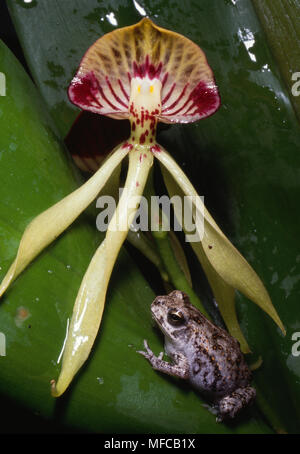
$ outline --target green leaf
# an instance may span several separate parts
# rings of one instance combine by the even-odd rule
[[[268,42],[276,60],[290,96],[290,98],[300,121],[300,93],[299,89],[300,69],[300,55],[299,51],[300,41],[300,29],[299,25],[300,11],[300,4],[299,0],[252,0],[267,38]]]
[[[300,377],[299,360],[292,353],[292,334],[300,330],[298,315],[300,282],[299,275],[299,172],[300,163],[299,146],[300,141],[299,126],[279,69],[269,48],[269,44],[250,0],[203,0],[195,2],[170,1],[152,0],[139,0],[139,4],[156,24],[183,34],[202,47],[215,74],[222,101],[222,107],[214,116],[189,126],[174,126],[162,132],[159,140],[176,158],[195,186],[199,194],[204,196],[207,207],[220,227],[251,264],[265,284],[274,305],[287,330],[285,339],[266,315],[242,296],[238,297],[238,314],[244,334],[253,352],[263,357],[263,364],[254,374],[271,412],[275,413],[289,432],[299,432]],[[31,9],[21,0],[8,0],[8,4],[33,77],[49,108],[62,135],[66,134],[78,111],[67,100],[66,89],[85,51],[99,36],[116,28],[136,23],[142,17],[130,0],[100,3],[96,0],[71,0],[44,2],[33,2]],[[157,407],[164,388],[160,388],[165,379],[160,377],[159,386],[144,402],[143,406],[152,405],[151,421],[157,420]],[[216,425],[205,412],[210,422],[206,425],[201,421],[201,431],[216,432],[225,428]],[[150,325],[145,322],[141,329],[152,344]],[[184,422],[185,416],[178,411],[167,417]],[[108,22],[112,12],[117,22],[116,26]],[[109,313],[113,305],[108,305],[106,323],[110,323]],[[280,36],[280,42],[287,38],[288,30]],[[92,370],[95,353],[86,371]],[[151,387],[153,381],[143,382],[145,387]],[[112,339],[119,347],[122,340]],[[133,370],[141,370],[132,361]],[[137,386],[138,378],[133,378],[131,382]],[[106,339],[104,330],[99,339]],[[18,393],[26,392],[26,385]],[[196,264],[192,275],[197,274]],[[107,425],[113,420],[108,416]],[[71,409],[73,401],[73,394],[70,400]],[[247,430],[238,426],[239,431]]]
[[[39,256],[32,263],[17,279],[1,300],[0,309],[0,331],[6,335],[6,356],[0,357],[0,392],[15,402],[52,421],[84,431],[109,432],[193,433],[197,432],[238,433],[269,432],[268,428],[257,415],[254,408],[249,409],[248,419],[242,419],[237,426],[229,427],[215,422],[215,417],[202,406],[200,398],[191,390],[156,373],[135,351],[141,348],[145,335],[156,352],[161,349],[161,341],[152,330],[149,306],[155,296],[125,252],[121,254],[111,282],[101,331],[88,363],[72,385],[70,390],[57,404],[50,394],[50,380],[58,375],[57,359],[60,355],[74,302],[82,277],[100,238],[87,216],[82,216],[68,230]],[[57,137],[55,129],[45,106],[29,78],[7,48],[0,43],[0,67],[7,76],[7,96],[1,98],[0,113],[1,136],[0,141],[1,214],[0,227],[1,279],[16,253],[22,232],[31,219],[77,187],[80,182]]]

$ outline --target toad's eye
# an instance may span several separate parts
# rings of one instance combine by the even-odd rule
[[[170,310],[168,313],[168,321],[171,325],[175,326],[179,326],[184,324],[185,320],[184,315],[178,310]]]

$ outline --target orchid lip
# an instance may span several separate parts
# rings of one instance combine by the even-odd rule
[[[157,120],[167,123],[190,123],[213,114],[220,107],[220,98],[212,71],[207,62],[204,52],[194,43],[181,35],[158,27],[149,18],[144,18],[136,25],[116,30],[103,36],[90,47],[83,58],[80,67],[69,88],[69,98],[73,103],[86,110],[120,119],[129,118],[130,110],[131,83],[134,78],[146,79],[150,81],[159,80],[161,84],[161,110]]]

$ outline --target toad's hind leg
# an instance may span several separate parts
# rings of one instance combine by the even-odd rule
[[[250,386],[246,386],[248,387],[239,388],[234,391],[229,395],[222,398],[219,402],[219,414],[217,420],[219,423],[225,419],[230,418],[234,418],[243,408],[247,406],[255,399],[256,395],[256,390]]]

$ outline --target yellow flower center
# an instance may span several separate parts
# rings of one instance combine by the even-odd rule
[[[159,79],[151,79],[147,77],[142,78],[136,77],[131,79],[131,86],[129,106],[131,127],[131,136],[129,142],[133,144],[150,145],[155,143],[156,126],[161,110],[161,91],[162,85]]]

